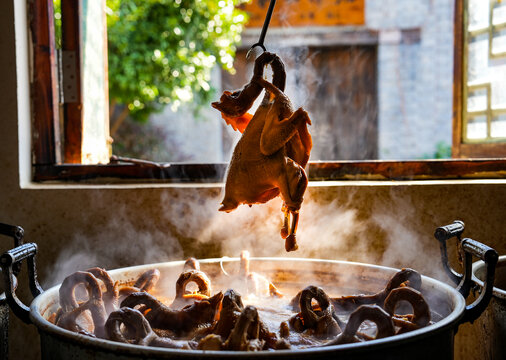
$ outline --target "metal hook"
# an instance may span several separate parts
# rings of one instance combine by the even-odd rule
[[[264,42],[266,34],[272,15],[276,1],[277,0],[270,0],[270,2],[261,32],[259,39],[259,41],[251,46],[246,55],[246,59],[249,60],[250,57],[253,49],[256,47],[261,47],[265,53],[266,49],[264,45]]]

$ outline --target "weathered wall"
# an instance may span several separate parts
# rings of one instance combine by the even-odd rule
[[[378,63],[379,147],[379,159],[402,159],[433,158],[439,144],[451,145],[453,62],[453,0],[432,1],[392,0],[368,0],[366,8],[367,28],[379,30]]]
[[[466,235],[496,247],[500,253],[506,253],[506,243],[503,229],[506,210],[506,181],[426,182],[347,183],[311,184],[302,210],[299,231],[300,250],[294,254],[285,254],[278,232],[280,221],[279,202],[251,208],[243,207],[228,215],[216,212],[220,199],[221,187],[122,187],[76,188],[54,185],[47,188],[20,188],[20,165],[30,160],[25,145],[29,138],[25,130],[28,110],[24,104],[27,99],[18,96],[27,85],[20,80],[26,79],[26,69],[19,60],[17,68],[13,15],[13,1],[1,1],[0,6],[0,45],[2,52],[0,59],[0,107],[2,111],[0,151],[0,221],[24,226],[27,241],[39,243],[38,267],[41,283],[46,287],[57,282],[72,268],[82,268],[90,264],[112,268],[149,262],[183,258],[190,255],[201,257],[236,255],[240,249],[247,248],[255,255],[306,256],[361,261],[394,266],[411,266],[426,274],[441,278],[437,245],[432,235],[436,227],[458,218],[467,223]],[[39,349],[35,327],[25,325],[11,315],[11,354],[13,359],[37,359]],[[6,250],[11,243],[3,238],[0,244],[0,252]],[[29,302],[25,283],[21,282],[22,298]],[[55,277],[55,270],[61,270]]]

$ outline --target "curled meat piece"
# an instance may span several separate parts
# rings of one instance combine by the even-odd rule
[[[106,291],[102,293],[102,297],[107,313],[117,310],[119,305],[119,294],[118,283],[115,283],[109,274],[104,268],[95,267],[85,270],[93,275],[98,279],[102,281],[105,287]]]
[[[84,329],[77,321],[79,316],[87,310],[91,313],[91,317],[94,335],[101,338],[105,337],[104,330],[104,325],[107,317],[104,303],[102,299],[102,293],[97,278],[88,272],[78,271],[65,278],[59,290],[60,305],[62,309],[61,315],[56,321],[57,325],[69,330],[79,332],[84,331],[91,332],[90,329]],[[75,296],[75,288],[80,285],[84,285],[87,291],[88,299],[84,302],[79,304]],[[84,321],[89,323],[89,317]]]
[[[220,336],[225,339],[229,336],[231,331],[244,308],[241,297],[239,294],[232,289],[228,289],[225,293],[223,297],[221,310],[219,314],[219,319],[217,322],[213,333]]]
[[[266,295],[276,297],[282,297],[283,295],[276,287],[273,283],[269,281],[266,277],[255,272],[250,272],[250,256],[249,251],[243,250],[240,255],[240,265],[239,276],[241,279],[245,279],[246,285],[246,289],[247,293],[252,293],[256,295]]]
[[[409,287],[401,287],[399,288],[393,289],[385,300],[384,305],[385,310],[392,316],[396,325],[400,327],[399,333],[405,332],[426,326],[430,323],[431,317],[429,307],[422,294],[418,291]],[[404,316],[395,314],[395,310],[398,303],[403,300],[409,302],[413,309],[413,316]]]
[[[252,306],[246,306],[237,320],[235,325],[226,341],[223,345],[224,348],[228,350],[258,351],[262,349],[265,342],[259,339],[259,318],[257,309]]]
[[[191,303],[195,300],[199,300],[204,299],[210,297],[211,293],[211,281],[204,272],[197,270],[191,270],[181,273],[176,283],[176,295],[171,307],[175,308],[183,306]],[[198,292],[190,292],[186,290],[187,285],[192,282],[198,285]]]
[[[281,338],[288,338],[290,334],[290,329],[289,325],[287,321],[284,321],[280,323],[279,333]]]
[[[258,351],[266,348],[266,343],[261,336],[261,322],[256,308],[252,306],[246,306],[239,314],[233,327],[225,342],[223,342],[224,337],[217,334],[209,334],[200,341],[197,348],[203,350],[221,350],[244,351]],[[276,340],[274,349],[287,349],[291,347],[285,340]]]
[[[159,337],[152,329],[149,323],[142,314],[141,312],[135,309],[125,307],[111,313],[105,324],[105,331],[108,339],[119,342],[136,344],[146,346],[152,346],[168,348],[187,349],[189,348],[187,342],[181,341],[177,341],[167,338]],[[124,325],[123,332],[121,325]]]
[[[123,300],[132,293],[141,292],[141,290],[133,286],[123,286],[119,288],[118,295],[120,302]]]
[[[134,308],[139,306],[152,328],[157,329],[170,331],[179,336],[185,335],[193,331],[199,327],[208,325],[214,321],[224,295],[220,292],[209,298],[196,301],[180,310],[174,310],[162,303],[153,296],[145,292],[140,292],[131,294],[121,303],[121,307],[127,307]]]
[[[197,345],[197,349],[202,350],[212,350],[216,351],[223,350],[223,341],[221,336],[216,334],[208,334],[208,335],[201,339]]]
[[[160,271],[157,269],[150,269],[141,274],[134,284],[133,286],[123,286],[119,289],[118,294],[119,302],[120,302],[132,293],[146,291],[144,292],[148,292],[154,288],[160,277]]]
[[[67,312],[60,311],[63,310],[60,308],[56,315],[54,323],[58,326],[71,331],[79,333],[90,334],[95,335],[92,333],[94,326],[93,321],[89,313],[84,311],[88,310],[86,306],[79,306]],[[81,318],[78,320],[79,316]]]
[[[219,318],[214,327],[213,333],[220,336],[223,339],[227,339],[244,309],[244,306],[240,295],[232,289],[228,289],[225,293],[223,298],[221,310],[219,314]],[[270,332],[264,322],[259,317],[258,322],[259,335],[257,337],[261,339],[265,344],[265,348],[277,348],[279,345],[279,340],[275,333]]]
[[[190,270],[200,270],[200,264],[199,262],[196,258],[192,257],[191,257],[186,260],[183,268],[183,272]]]
[[[395,288],[405,286],[409,286],[418,290],[421,288],[421,276],[417,271],[408,268],[404,268],[392,276],[383,290],[375,294],[369,295],[362,295],[364,294],[350,296],[334,297],[330,299],[332,304],[337,311],[352,311],[361,305],[368,304],[376,304],[382,307],[383,303],[390,292]],[[298,305],[299,293],[292,300],[290,304],[295,311],[299,311]]]
[[[321,288],[314,286],[307,286],[301,293],[299,301],[300,313],[290,319],[290,323],[296,332],[300,332],[311,328],[313,332],[316,336],[325,337],[332,337],[342,332],[332,305],[328,296]],[[312,305],[312,299],[315,299],[318,303],[318,310],[314,309]]]
[[[351,313],[347,324],[342,333],[338,335],[335,339],[325,345],[334,345],[357,342],[361,341],[357,336],[357,332],[360,325],[367,320],[374,322],[377,328],[376,339],[378,339],[394,335],[394,325],[390,316],[387,312],[377,305],[360,305],[355,311]]]
[[[159,270],[155,268],[156,269],[151,269],[146,271],[142,273],[133,286],[139,289],[142,291],[148,292],[154,288],[160,277],[160,272]]]

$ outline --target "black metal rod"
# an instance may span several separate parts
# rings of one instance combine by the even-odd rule
[[[23,227],[1,223],[0,224],[0,235],[4,235],[13,238],[14,242],[14,247],[18,247],[23,244],[24,240],[24,231]],[[14,275],[18,275],[21,269],[21,265],[22,264],[18,263],[13,266]]]
[[[465,226],[463,222],[459,220],[455,220],[453,223],[445,226],[438,227],[436,230],[434,235],[436,239],[440,241],[440,242],[444,242],[451,238],[456,236],[459,237],[462,233],[464,230],[464,226]]]
[[[271,0],[267,12],[261,32],[259,40],[259,43],[263,45],[265,38],[270,22],[274,8],[276,1],[277,0]]]
[[[277,0],[270,0],[270,2],[261,32],[259,39],[259,41],[251,46],[246,55],[246,59],[249,59],[252,51],[257,46],[261,47],[264,52],[266,51],[264,44],[265,37],[268,29],[274,8],[276,1]]]

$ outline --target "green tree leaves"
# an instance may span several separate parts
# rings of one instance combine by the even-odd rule
[[[169,103],[174,109],[183,103],[192,102],[200,104],[209,102],[212,95],[211,81],[211,70],[216,63],[229,71],[233,71],[233,61],[235,54],[235,46],[240,40],[240,36],[247,15],[236,7],[242,0],[107,0],[107,9],[109,60],[109,93],[112,102],[127,106],[133,119],[145,121],[151,113],[160,110]]]

